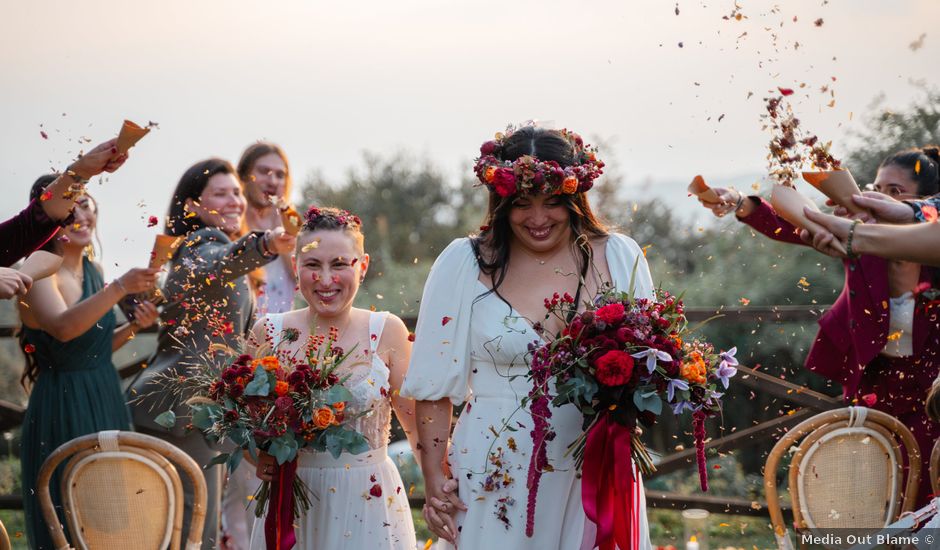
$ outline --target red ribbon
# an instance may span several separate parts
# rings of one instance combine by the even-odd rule
[[[618,423],[605,412],[588,432],[584,456],[582,482],[582,500],[586,516],[598,526],[593,547],[603,550],[633,550],[639,547],[639,492],[632,459],[632,429]]]
[[[264,530],[267,550],[289,550],[296,544],[296,537],[294,531],[294,505],[293,484],[296,476],[297,464],[296,459],[285,464],[277,466],[273,477],[268,511],[265,520]]]

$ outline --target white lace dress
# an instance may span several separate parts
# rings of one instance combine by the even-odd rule
[[[295,520],[297,543],[295,548],[303,550],[352,549],[415,550],[416,536],[408,500],[408,488],[404,486],[397,468],[387,454],[392,410],[389,398],[389,368],[376,353],[388,312],[373,312],[370,316],[370,362],[356,363],[347,370],[341,368],[340,373],[353,372],[345,384],[354,397],[347,407],[350,412],[372,411],[357,420],[355,428],[367,437],[371,451],[357,455],[342,454],[337,460],[329,454],[302,450],[299,454],[297,474],[307,485],[314,496],[310,510],[303,516]],[[252,530],[251,549],[265,549],[264,519],[257,519]],[[268,314],[265,321],[270,325],[275,342],[281,337],[283,314]],[[376,484],[381,488],[381,496],[377,495]]]
[[[572,404],[552,409],[552,423],[557,435],[546,451],[555,471],[542,476],[538,494],[533,537],[526,537],[527,475],[532,447],[530,413],[519,404],[529,391],[525,357],[529,344],[539,339],[530,324],[493,293],[480,298],[488,289],[478,280],[480,272],[468,239],[457,239],[444,250],[434,264],[423,293],[411,363],[401,393],[414,399],[432,401],[449,397],[455,405],[468,401],[454,429],[448,458],[454,477],[458,480],[460,497],[469,510],[457,515],[459,550],[489,550],[496,548],[519,550],[578,550],[584,537],[593,542],[594,527],[583,511],[580,480],[570,456],[565,457],[567,447],[581,432],[582,415]],[[612,233],[606,245],[606,257],[614,284],[621,289],[629,289],[636,265],[635,294],[639,297],[652,297],[653,286],[648,266],[637,243],[627,237]],[[644,495],[640,494],[640,549],[651,548]]]

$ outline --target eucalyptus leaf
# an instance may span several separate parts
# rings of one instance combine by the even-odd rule
[[[240,449],[231,453],[226,462],[226,465],[230,473],[235,471],[244,456]]]
[[[204,469],[207,469],[213,466],[218,465],[225,464],[230,457],[229,453],[222,453],[217,455],[211,459]]]
[[[283,464],[295,458],[298,450],[298,443],[290,436],[285,435],[272,440],[268,453],[275,457],[279,465]]]
[[[246,385],[244,394],[248,396],[267,396],[270,392],[270,386],[268,373],[264,370],[262,366],[258,365],[255,370],[252,380]]]
[[[192,407],[192,424],[197,428],[203,431],[210,429],[216,420],[221,415],[222,409],[217,405],[198,405]]]
[[[638,391],[634,393],[634,403],[640,412],[648,411],[658,415],[662,413],[662,400],[656,392],[642,392]]]
[[[176,423],[176,413],[172,410],[168,410],[160,414],[154,419],[155,423],[165,428],[169,429],[173,428]]]

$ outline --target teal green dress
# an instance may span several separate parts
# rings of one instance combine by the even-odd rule
[[[43,462],[56,448],[76,437],[104,430],[130,430],[130,418],[118,376],[112,361],[112,341],[116,320],[114,312],[110,310],[88,331],[68,342],[60,342],[44,331],[24,327],[25,341],[36,348],[32,353],[41,370],[31,392],[22,428],[21,457],[25,518],[30,548],[44,550],[54,548],[40,510],[36,488],[38,473]],[[84,280],[81,301],[103,289],[104,282],[97,268],[86,257],[83,261]],[[50,485],[53,501],[59,506],[59,476],[55,475]]]

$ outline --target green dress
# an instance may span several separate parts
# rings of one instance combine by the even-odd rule
[[[40,510],[36,484],[40,468],[45,459],[59,446],[79,436],[104,430],[130,430],[129,412],[112,359],[112,338],[116,323],[115,312],[109,311],[88,331],[68,342],[60,342],[44,331],[23,327],[26,342],[34,347],[33,356],[40,368],[37,380],[31,391],[22,429],[21,454],[24,506],[27,532],[31,548],[45,550],[54,548]],[[105,286],[97,268],[86,257],[83,261],[84,280],[81,300],[89,298]],[[59,475],[54,475],[50,485],[54,503],[59,506]]]

